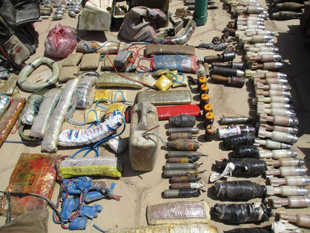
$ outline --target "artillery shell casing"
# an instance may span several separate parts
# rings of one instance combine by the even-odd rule
[[[177,189],[173,190],[169,189],[170,190],[164,190],[163,196],[166,198],[180,198],[195,197],[199,197],[200,195],[200,191],[197,189]]]
[[[199,176],[199,174],[198,170],[194,169],[186,169],[188,170],[184,169],[186,170],[164,170],[163,173],[165,178],[170,178],[174,176]]]
[[[177,157],[192,157],[196,156],[200,157],[201,155],[201,153],[192,151],[168,151],[168,156],[167,156],[168,158]]]
[[[198,161],[199,157],[197,156],[193,157],[179,157],[169,158],[167,159],[167,163],[192,163]]]
[[[185,127],[183,128],[169,128],[168,132],[170,133],[168,134],[175,133],[188,133],[197,134],[199,133],[199,129],[197,128]]]
[[[192,139],[192,133],[172,133],[170,134],[170,138],[171,140],[180,139]]]
[[[187,169],[197,169],[198,165],[194,163],[166,163],[165,166],[165,170],[177,170],[182,169],[180,170]]]
[[[170,185],[170,189],[195,189],[197,185],[195,184],[197,183],[173,183]]]
[[[171,178],[170,181],[172,183],[181,183],[196,182],[200,180],[201,178],[202,177],[190,176],[175,176]]]
[[[222,117],[220,120],[220,124],[222,125],[237,124],[241,124],[250,123],[252,121],[252,117]]]
[[[199,143],[196,141],[191,140],[187,139],[178,139],[168,142],[167,143],[168,148],[170,148],[178,150],[196,151],[199,147]]]

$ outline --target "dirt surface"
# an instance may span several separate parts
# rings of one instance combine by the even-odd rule
[[[160,147],[154,171],[142,173],[132,171],[130,167],[128,150],[120,157],[123,162],[123,177],[117,180],[113,179],[104,179],[109,186],[113,181],[116,185],[114,194],[122,196],[120,202],[112,200],[102,200],[95,203],[103,205],[103,210],[95,220],[88,221],[87,229],[83,232],[99,232],[91,226],[95,224],[105,230],[116,227],[130,227],[147,225],[146,210],[147,205],[180,200],[206,200],[211,207],[220,202],[209,192],[202,193],[201,197],[186,199],[162,199],[161,192],[169,187],[168,179],[162,179],[162,168],[165,163],[166,150],[159,143]],[[299,24],[299,20],[277,21],[266,20],[266,28],[276,32],[275,43],[286,64],[281,71],[288,74],[289,82],[293,89],[294,105],[300,122],[299,127],[299,141],[293,145],[292,149],[297,150],[300,158],[305,158],[307,167],[310,167],[310,160],[308,156],[310,152],[309,137],[310,129],[309,124],[310,108],[309,53],[304,47],[303,37]],[[209,82],[210,92],[210,102],[214,108],[215,120],[214,125],[218,127],[218,121],[221,116],[255,116],[255,109],[251,102],[254,92],[253,83],[248,80],[243,88],[237,88]],[[231,18],[222,2],[216,2],[220,9],[208,10],[208,20],[205,26],[197,27],[192,37],[187,43],[191,45],[197,45],[201,43],[209,43],[214,36],[221,35],[221,31]],[[206,191],[213,185],[208,183],[208,179],[212,171],[211,167],[214,162],[223,158],[227,158],[230,151],[224,150],[221,141],[206,142],[204,138],[205,132],[202,119],[197,119],[197,126],[200,130],[197,139],[200,144],[199,152],[209,155],[200,159],[198,163],[203,163],[199,170],[208,170],[200,175],[206,184]],[[21,153],[25,152],[40,153],[42,147],[19,144],[5,143],[0,150],[2,161],[0,165],[0,190],[5,190],[8,184],[9,178]],[[39,46],[35,55],[31,57],[29,61],[44,54],[44,42],[50,29],[58,23],[76,27],[78,19],[72,19],[66,14],[65,20],[57,21],[45,20],[35,23],[35,27],[39,34]],[[98,33],[92,32],[78,32],[79,36],[86,40],[97,40],[101,41],[110,40],[117,41],[117,32],[106,31]],[[272,217],[270,221],[259,224],[243,224],[239,226],[226,224],[213,217],[210,224],[217,226],[220,232],[238,227],[253,227],[269,225],[276,220]],[[159,134],[167,141],[167,130],[170,126],[167,121],[160,121]],[[68,232],[58,225],[54,224],[51,218],[51,210],[48,226],[50,232]],[[182,1],[171,1],[169,10],[174,13],[176,9],[184,7]],[[59,148],[57,155],[73,155],[78,149],[69,149]],[[80,122],[84,121],[84,111],[78,110],[74,113],[73,120]],[[196,56],[201,57],[217,53],[209,50],[196,50]],[[190,87],[194,104],[199,102],[196,87]],[[77,126],[64,122],[62,129],[77,129],[86,127]],[[310,209],[287,209],[286,211],[292,213],[307,213]],[[45,75],[48,70],[41,68],[31,76],[35,78],[40,75]],[[133,101],[137,92],[133,90],[128,90],[128,100]],[[56,184],[52,199],[55,203],[58,195],[59,184]],[[111,151],[101,148],[99,156],[112,155]],[[126,125],[126,129],[122,137],[128,141],[130,125]],[[249,179],[264,185],[266,180],[261,177]],[[18,134],[10,134],[7,140],[21,140]],[[240,49],[236,61],[240,61],[243,53]],[[6,217],[0,217],[0,224],[4,224]],[[22,96],[27,97],[29,93],[20,92]],[[285,209],[274,209],[275,214]],[[95,88],[93,88],[90,95],[94,95]],[[261,5],[266,6],[265,2],[260,1]],[[304,229],[304,232],[310,232],[309,230]],[[310,175],[309,170],[306,175]],[[90,157],[95,155],[91,153]],[[229,178],[229,180],[238,178]]]

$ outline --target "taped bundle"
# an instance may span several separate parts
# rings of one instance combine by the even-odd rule
[[[207,202],[201,201],[181,201],[179,202],[171,202],[148,206],[147,211],[147,216],[148,224],[152,225],[171,224],[181,224],[204,223],[208,223],[210,220],[210,209]]]
[[[58,139],[58,145],[66,147],[80,146],[87,145],[98,142],[107,137],[113,134],[122,124],[123,123],[122,118],[122,114],[119,110],[115,110],[105,121],[97,126],[88,129],[82,130],[64,130],[59,134]]]
[[[104,176],[117,178],[121,177],[122,168],[121,166],[121,162],[118,158],[114,157],[96,157],[94,158],[69,159],[68,159],[61,162],[59,168],[60,173],[62,174],[63,178],[69,178],[77,176]]]

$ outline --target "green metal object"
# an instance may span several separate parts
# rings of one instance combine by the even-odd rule
[[[208,6],[208,0],[196,0],[195,3],[195,8],[193,18],[194,21],[196,22],[197,26],[201,26],[205,24],[206,24],[207,20],[208,12],[207,14]]]

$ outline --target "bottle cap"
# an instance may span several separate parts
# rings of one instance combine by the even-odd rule
[[[205,104],[204,107],[204,111],[207,112],[212,112],[213,110],[213,106],[210,104]]]
[[[209,99],[209,95],[205,93],[201,95],[201,100],[204,101],[210,100]]]
[[[208,120],[210,120],[214,119],[214,114],[211,112],[209,112],[205,114],[205,118]]]
[[[202,76],[201,78],[200,76],[198,80],[200,84],[203,84],[207,82],[207,78]]]
[[[208,91],[209,89],[209,88],[208,84],[202,84],[201,87],[201,91]]]

